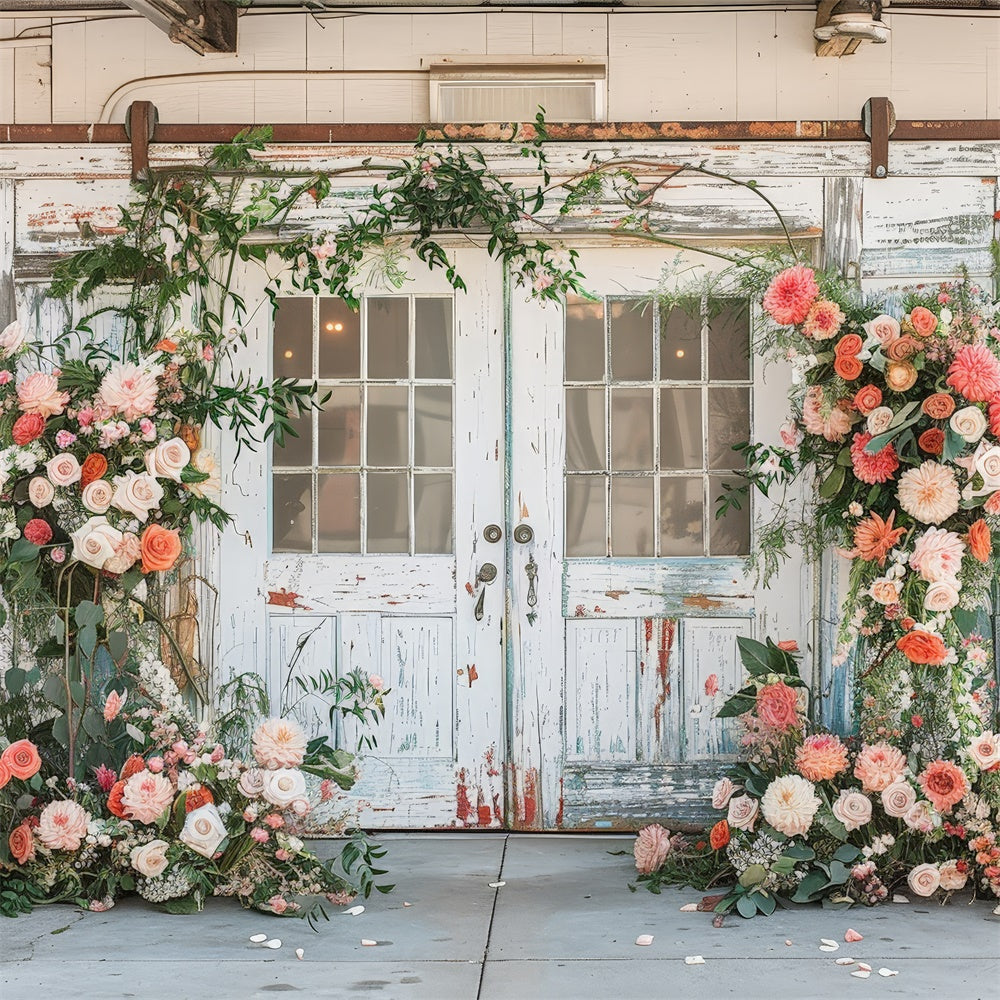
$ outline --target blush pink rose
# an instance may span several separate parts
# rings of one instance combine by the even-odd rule
[[[46,464],[47,476],[56,487],[66,487],[79,481],[82,473],[79,463],[75,456],[70,453],[61,453],[50,459]]]
[[[54,488],[51,482],[47,478],[40,476],[35,476],[30,481],[28,487],[28,492],[29,500],[34,507],[39,508],[47,506],[52,500],[54,496]]]
[[[730,798],[728,806],[727,821],[730,827],[752,831],[757,820],[760,806],[758,800],[748,795],[744,794]]]
[[[70,398],[69,393],[59,391],[57,378],[53,375],[42,372],[34,372],[22,381],[17,388],[20,409],[26,413],[35,413],[45,418],[62,413]]]
[[[641,829],[638,834],[633,849],[636,868],[641,874],[648,874],[658,869],[664,862],[671,848],[669,831],[657,823]]]
[[[179,436],[166,441],[162,441],[146,453],[144,460],[147,472],[152,476],[180,482],[182,470],[190,462],[191,454],[186,443]]]

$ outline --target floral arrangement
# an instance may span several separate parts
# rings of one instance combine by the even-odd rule
[[[640,880],[655,890],[662,882],[698,881],[705,887],[726,883],[733,887],[712,901],[717,914],[735,911],[745,917],[774,912],[776,905],[827,900],[834,905],[885,903],[900,886],[923,898],[969,888],[1000,898],[1000,736],[981,725],[971,738],[958,731],[946,747],[906,744],[896,718],[846,740],[807,723],[807,691],[799,675],[793,643],[761,643],[741,637],[738,644],[749,679],[745,687],[728,699],[717,716],[738,718],[744,758],[715,783],[711,805],[724,814],[695,845],[655,824],[640,831],[633,849]]]
[[[175,914],[200,910],[207,896],[233,896],[244,906],[282,915],[317,916],[319,903],[303,898],[319,895],[336,904],[348,903],[358,891],[390,890],[373,882],[383,871],[371,865],[382,853],[360,836],[347,845],[340,869],[307,851],[302,834],[314,804],[335,802],[354,784],[358,773],[353,753],[329,748],[323,739],[309,740],[294,718],[267,718],[252,733],[251,760],[238,759],[193,719],[164,663],[148,655],[107,694],[102,708],[106,734],[102,763],[90,768],[85,781],[50,773],[36,744],[25,737],[5,747],[0,755],[0,913],[13,916],[39,902],[72,901],[91,910],[107,910],[121,895],[133,892]],[[373,705],[382,695],[368,685]]]

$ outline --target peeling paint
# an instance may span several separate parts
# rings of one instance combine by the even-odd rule
[[[298,602],[301,595],[292,591],[287,591],[284,587],[276,591],[268,591],[268,596],[266,602],[268,605],[308,611],[313,609]]]
[[[468,669],[468,681],[470,688],[474,681],[478,679],[478,673],[475,664],[471,664]]]

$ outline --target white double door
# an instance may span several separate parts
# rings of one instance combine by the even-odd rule
[[[720,758],[732,749],[726,729],[710,718],[714,704],[740,684],[734,638],[741,634],[797,635],[807,612],[801,578],[778,594],[754,594],[737,555],[751,544],[746,522],[714,520],[711,503],[735,461],[728,442],[745,439],[753,422],[771,422],[776,398],[742,348],[740,320],[638,307],[660,277],[663,255],[646,250],[590,248],[581,259],[593,300],[544,306],[505,285],[502,270],[479,250],[454,251],[469,291],[454,293],[438,275],[410,269],[414,280],[398,291],[371,293],[356,316],[335,299],[283,299],[274,323],[263,309],[248,330],[248,353],[265,377],[317,378],[331,397],[323,410],[299,423],[300,437],[268,455],[245,453],[226,467],[225,498],[246,535],[230,535],[223,548],[222,670],[230,672],[264,663],[272,694],[284,693],[311,731],[326,731],[329,722],[321,699],[301,698],[301,679],[358,670],[381,676],[392,690],[359,786],[366,824],[395,828],[482,827],[565,828],[629,825],[655,816],[693,814]],[[334,738],[351,748],[357,733],[338,720]]]

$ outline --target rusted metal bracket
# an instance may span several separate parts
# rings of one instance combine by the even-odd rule
[[[862,126],[871,143],[871,158],[870,177],[884,180],[888,175],[889,139],[896,127],[896,115],[892,104],[887,97],[873,97],[866,102],[862,110]]]
[[[124,124],[125,134],[131,145],[131,179],[135,181],[148,175],[149,163],[149,144],[153,139],[158,119],[158,113],[155,105],[148,101],[136,101],[129,105]]]

